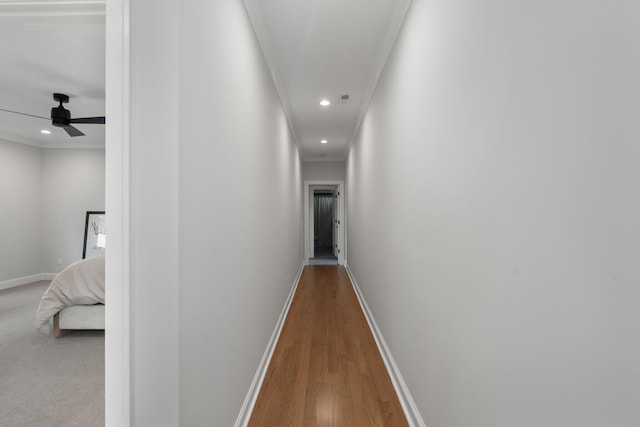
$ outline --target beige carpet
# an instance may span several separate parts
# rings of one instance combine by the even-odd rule
[[[104,426],[104,331],[77,331],[58,339],[42,335],[34,327],[35,314],[39,301],[49,282],[39,282],[14,288],[0,291],[0,427],[48,426],[76,426],[91,427]]]

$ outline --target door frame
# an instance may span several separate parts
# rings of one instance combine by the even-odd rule
[[[338,263],[343,266],[346,262],[347,257],[346,250],[346,234],[345,205],[344,180],[304,180],[304,197],[303,201],[304,209],[304,242],[303,253],[305,265],[309,263],[309,257],[313,257],[314,252],[313,239],[314,233],[313,224],[314,226],[313,211],[313,191],[314,187],[337,187],[339,193],[338,200],[338,221],[339,219],[338,234],[337,243],[339,251],[338,259]]]
[[[105,258],[107,303],[105,308],[105,424],[129,427],[131,412],[130,353],[131,349],[130,320],[130,224],[130,172],[131,124],[129,119],[131,102],[130,83],[131,64],[130,59],[130,0],[108,0],[106,7],[106,115],[109,119],[105,132],[105,188],[107,219],[107,228],[109,232],[109,249]]]
[[[339,257],[340,251],[339,252],[336,244],[335,244],[339,237],[339,233],[343,225],[344,224],[340,224],[340,227],[337,228],[335,225],[339,216],[339,212],[340,204],[336,201],[334,201],[333,206],[332,219],[333,217],[332,232],[332,249],[334,256]],[[338,187],[332,191],[332,198],[337,199],[340,193]]]

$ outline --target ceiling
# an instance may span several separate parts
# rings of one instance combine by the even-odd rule
[[[381,71],[392,48],[411,0],[245,0],[245,4],[276,85],[304,160],[343,160],[365,112]],[[332,104],[322,108],[319,102],[326,97]],[[341,95],[350,95],[347,103],[340,103]],[[324,139],[328,140],[326,144],[319,143]]]
[[[58,105],[51,97],[55,91],[69,95],[71,101],[64,106],[71,111],[72,117],[104,116],[105,110],[105,1],[68,0],[10,1],[0,0],[0,51],[2,55],[2,66],[0,70],[0,108],[49,118],[51,108]],[[104,125],[74,125],[86,135],[72,138],[62,129],[51,126],[50,120],[13,114],[0,111],[0,138],[46,148],[70,148],[104,147]],[[40,133],[41,129],[51,130],[50,136]]]
[[[244,0],[248,12],[304,160],[343,160],[365,112],[376,83],[404,19],[411,0]],[[12,110],[47,118],[56,104],[52,97],[53,91],[67,94],[72,99],[65,106],[74,117],[103,116],[105,108],[105,0],[30,0],[14,1],[0,0],[0,49],[4,60],[0,71],[0,109]],[[70,138],[63,129],[53,127],[47,120],[0,111],[0,137],[40,147],[64,148],[71,147],[104,147],[104,125],[76,125],[86,136]],[[323,108],[318,102],[327,98],[332,104]],[[40,133],[41,128],[51,130],[50,136]],[[342,95],[349,95],[348,102],[341,102]]]

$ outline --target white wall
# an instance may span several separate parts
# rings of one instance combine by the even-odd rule
[[[345,179],[345,161],[307,161],[302,163],[302,170],[303,180],[331,180],[336,181]]]
[[[640,310],[640,274],[637,256],[640,252],[640,123],[637,119],[640,98],[639,3],[561,0],[553,2],[415,0],[347,160],[349,264],[428,426],[432,427],[637,426],[640,421]]]
[[[108,260],[107,289],[127,293],[120,304],[131,317],[127,332],[111,331],[107,341],[117,350],[108,350],[107,376],[130,375],[131,399],[118,403],[117,389],[127,384],[108,380],[107,422],[116,426],[129,421],[120,417],[130,403],[131,425],[232,425],[235,421],[302,260],[302,182],[301,163],[270,76],[241,2],[177,1],[158,2],[142,0],[132,5],[131,40],[124,36],[131,49],[131,105],[131,117],[114,117],[114,127],[131,125],[130,199],[121,194],[121,201],[131,200],[130,212],[122,214],[122,231],[131,238],[131,257],[109,267],[119,254]],[[114,151],[107,154],[110,165],[130,166],[124,153]],[[109,272],[126,271],[130,265],[130,276],[120,283],[109,280]],[[114,68],[107,76],[116,83],[118,70]],[[110,187],[109,201],[118,195],[118,189]],[[116,352],[119,348],[130,352],[123,360]],[[119,166],[107,170],[118,174]]]
[[[42,152],[39,148],[0,139],[0,282],[42,273],[42,252],[41,248],[42,236],[41,220],[42,202]]]
[[[17,285],[25,282],[19,279],[43,273],[57,273],[72,262],[81,259],[84,230],[85,214],[87,210],[104,210],[105,202],[104,184],[105,180],[104,149],[44,149],[0,139],[0,282]],[[56,264],[59,257],[64,259],[61,265]]]
[[[181,425],[201,425],[214,421],[218,425],[233,425],[302,261],[302,189],[301,162],[270,74],[241,1],[215,2],[201,0],[182,7],[180,74],[180,332],[180,411]]]
[[[42,239],[40,243],[42,247],[42,273],[57,273],[70,264],[82,258],[82,251],[85,225],[86,211],[99,211],[105,209],[105,149],[43,149],[42,155]],[[62,258],[62,265],[57,264],[57,258]]]
[[[107,140],[107,151],[114,180],[108,198],[124,217],[120,237],[124,245],[131,243],[121,254],[107,253],[107,299],[111,288],[114,295],[127,295],[116,302],[121,305],[125,323],[110,336],[108,316],[106,338],[107,356],[106,409],[108,426],[172,426],[179,426],[179,338],[178,217],[179,213],[178,188],[178,123],[179,119],[178,90],[179,0],[141,0],[134,2],[123,2],[125,8],[131,4],[131,28],[124,41],[125,57],[129,54],[130,68],[125,68],[126,91],[130,92],[131,100],[125,99],[125,106],[111,105],[116,127],[124,115],[125,124],[131,123],[130,140],[126,140],[129,128],[124,127]],[[116,343],[122,345],[127,353],[118,373],[111,370],[115,363],[121,363],[119,354],[110,353]],[[121,419],[115,417],[112,408],[122,404],[131,411]],[[119,377],[114,380],[110,376],[125,377],[131,382],[123,384],[124,391],[119,390]],[[114,272],[114,260],[124,263],[121,271]],[[118,180],[124,177],[130,178],[121,184],[130,188],[116,188]],[[114,194],[122,197],[114,203]],[[114,64],[118,73],[119,58]],[[117,401],[123,393],[124,403]],[[107,310],[113,310],[107,300]],[[124,169],[121,176],[118,168]],[[120,319],[114,319],[116,326]]]

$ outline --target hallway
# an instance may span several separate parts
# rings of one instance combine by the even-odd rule
[[[264,381],[249,426],[407,426],[406,420],[379,352],[345,270],[343,266],[307,266],[304,270]]]
[[[310,254],[309,191],[315,182],[342,182],[344,247],[339,256],[375,323],[409,424],[434,427],[640,426],[640,309],[640,273],[637,256],[640,252],[640,123],[637,119],[640,57],[640,2],[558,0],[553,2],[395,1],[263,2],[259,1],[131,2],[115,0],[107,9],[105,205],[109,216],[106,320],[106,426],[113,427],[172,425],[247,426],[264,376],[267,380],[252,425],[321,423],[361,425],[354,412],[380,422],[393,412],[389,399],[360,388],[379,389],[379,376],[360,357],[377,349],[351,330],[351,320],[338,297],[355,303],[342,268],[308,267],[295,298],[291,291]],[[287,323],[280,314],[293,298],[309,308],[292,309]],[[16,217],[37,212],[43,201],[35,201],[23,211],[4,212]],[[353,71],[371,53],[368,72]],[[285,327],[279,348],[274,336]],[[305,328],[299,339],[285,337]],[[28,231],[40,239],[39,226]],[[273,349],[272,372],[266,373]],[[352,47],[362,40],[368,49]]]

